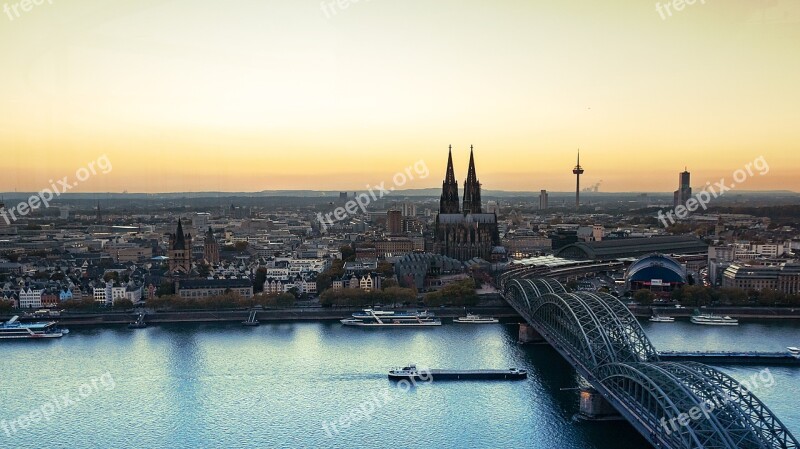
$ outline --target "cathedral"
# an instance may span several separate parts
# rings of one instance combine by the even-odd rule
[[[467,178],[464,183],[464,191],[463,202],[459,203],[458,185],[454,173],[452,157],[452,147],[450,147],[446,174],[443,184],[439,212],[436,218],[435,229],[435,252],[439,254],[463,261],[478,257],[489,260],[494,247],[499,245],[499,237],[496,213],[483,213],[481,202],[481,185],[477,178],[472,147],[470,149],[470,157]]]

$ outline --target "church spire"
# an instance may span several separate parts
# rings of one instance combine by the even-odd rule
[[[455,178],[452,157],[452,145],[450,145],[449,150],[446,174],[442,187],[442,194],[440,200],[440,205],[439,214],[452,214],[459,213],[458,183]]]
[[[449,148],[448,160],[446,174],[445,183],[456,183],[454,172],[452,156],[452,145],[450,145]]]
[[[181,218],[180,220],[179,218],[176,232],[175,241],[173,249],[186,249],[185,240],[185,236],[183,231]]]
[[[473,147],[471,144],[470,149],[470,157],[467,177],[464,184],[464,196],[462,209],[464,213],[482,213],[480,190],[480,184],[477,177],[475,168]]]

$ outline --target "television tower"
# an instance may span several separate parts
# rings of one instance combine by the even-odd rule
[[[580,166],[580,154],[578,148],[577,163],[572,172],[576,175],[576,209],[578,209],[580,205],[579,192],[580,194],[580,175],[584,173],[584,169]]]

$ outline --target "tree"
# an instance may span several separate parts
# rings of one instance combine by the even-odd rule
[[[122,310],[129,309],[133,308],[133,303],[130,299],[124,298],[120,298],[115,301],[113,305],[114,310],[115,309],[120,309]]]
[[[234,248],[238,251],[245,251],[248,247],[249,243],[245,241],[239,241],[234,244]]]
[[[633,299],[640,304],[645,305],[653,304],[652,303],[655,298],[655,294],[649,290],[645,289],[641,289],[634,292]]]
[[[350,245],[346,245],[339,248],[342,255],[342,260],[345,261],[354,261],[355,259],[355,249]]]
[[[114,280],[112,281],[116,281],[120,278],[118,272],[114,271],[110,271],[110,272],[105,273],[103,277],[104,281],[108,282]]]
[[[266,281],[267,275],[267,269],[263,267],[259,267],[256,272],[256,274],[253,283],[253,289],[254,293],[262,292]]]
[[[569,292],[573,292],[577,290],[579,284],[578,283],[576,280],[571,280],[567,282],[566,288]]]
[[[388,262],[384,261],[383,261],[379,263],[378,263],[376,271],[385,277],[391,277],[394,273],[394,269],[392,264]]]
[[[173,283],[167,280],[163,280],[157,289],[156,294],[158,296],[166,296],[175,294],[175,288]]]
[[[0,300],[0,312],[7,312],[11,311],[14,307],[14,301]]]

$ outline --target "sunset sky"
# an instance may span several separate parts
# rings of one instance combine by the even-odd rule
[[[24,12],[15,0],[1,1],[9,6],[0,16],[0,191],[37,191],[105,154],[113,165],[113,172],[86,180],[75,191],[91,192],[256,191],[278,189],[358,190],[385,180],[418,160],[425,160],[431,176],[406,184],[405,188],[441,187],[449,145],[453,144],[456,175],[462,183],[473,144],[480,182],[489,190],[573,190],[575,153],[580,146],[586,186],[602,180],[601,191],[671,191],[677,187],[678,172],[688,165],[694,186],[718,180],[762,155],[770,163],[770,174],[749,179],[742,190],[788,189],[800,192],[800,0],[700,0],[663,20],[652,0],[351,0],[345,9],[330,0],[51,0]]]

